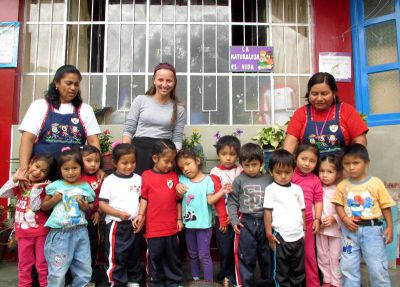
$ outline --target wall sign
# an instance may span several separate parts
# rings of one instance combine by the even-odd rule
[[[319,52],[319,72],[327,72],[333,75],[338,82],[351,82],[351,53],[343,52]]]
[[[230,72],[271,72],[273,68],[273,47],[263,46],[230,46]]]
[[[19,30],[20,25],[19,22],[0,22],[0,68],[13,67],[17,67],[18,57]]]

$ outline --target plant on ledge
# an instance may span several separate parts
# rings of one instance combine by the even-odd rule
[[[285,129],[275,124],[269,127],[265,127],[258,130],[256,135],[252,138],[252,140],[257,142],[258,145],[264,149],[269,150],[274,150],[282,147],[285,140],[286,134]]]
[[[182,144],[182,148],[192,149],[201,159],[204,159],[204,153],[203,148],[200,142],[201,136],[199,130],[195,129],[193,129],[190,137],[184,135]]]
[[[111,139],[113,138],[109,130],[105,130],[103,133],[99,134],[98,138],[100,143],[100,150],[102,154],[106,153],[111,151],[112,145]]]

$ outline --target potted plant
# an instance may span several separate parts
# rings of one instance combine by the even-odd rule
[[[282,147],[285,140],[286,134],[285,128],[275,124],[269,127],[265,127],[258,130],[256,135],[251,140],[256,141],[259,146],[263,148],[265,156],[265,169],[268,170],[268,164],[271,152],[274,150]]]
[[[112,144],[113,144],[111,140],[113,138],[111,135],[110,131],[107,129],[98,136],[100,144],[100,150],[102,154],[102,164],[103,162],[102,168],[106,173],[111,172],[113,168],[112,161],[112,154],[111,152],[112,148]]]
[[[193,129],[190,137],[184,135],[182,144],[182,148],[186,148],[191,149],[202,159],[204,159],[204,153],[203,148],[200,142],[201,136],[200,132],[196,129]]]

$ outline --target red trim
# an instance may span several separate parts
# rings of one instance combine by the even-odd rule
[[[114,221],[112,224],[110,231],[111,237],[110,243],[109,258],[108,257],[109,264],[110,264],[108,268],[107,273],[109,279],[109,283],[111,283],[111,286],[114,286],[114,282],[112,279],[112,275],[115,268],[115,253],[116,235],[118,224],[119,223]]]
[[[53,111],[54,111],[54,107],[47,102],[48,108],[45,115],[40,127],[39,132],[38,130],[38,134],[35,140],[35,142],[36,144],[39,140],[40,134],[43,128],[48,116],[50,109]]]
[[[235,233],[234,244],[234,254],[235,266],[235,270],[236,280],[237,286],[241,287],[242,285],[242,284],[239,267],[239,256],[238,251],[240,234]],[[239,222],[240,220],[241,216],[240,218],[239,216]]]

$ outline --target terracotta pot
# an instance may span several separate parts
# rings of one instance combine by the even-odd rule
[[[112,153],[110,152],[108,152],[103,154],[103,163],[102,167],[103,171],[107,173],[108,174],[112,173],[114,168],[112,160]]]

